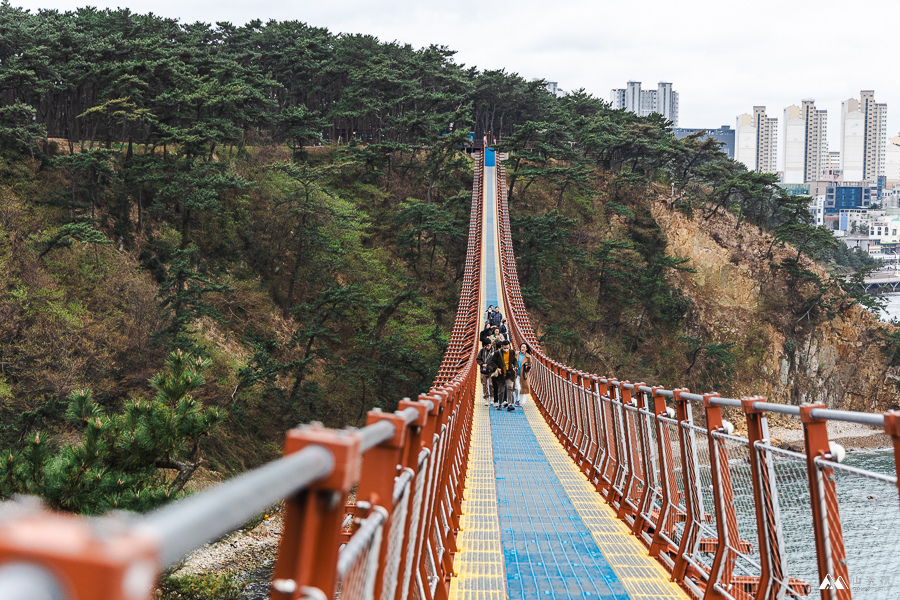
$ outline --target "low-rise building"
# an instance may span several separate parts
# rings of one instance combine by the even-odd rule
[[[873,219],[869,227],[869,237],[878,239],[880,245],[893,247],[900,243],[900,216],[880,216]]]
[[[735,149],[735,130],[729,126],[725,125],[717,129],[677,128],[673,128],[672,133],[677,139],[681,139],[693,134],[705,131],[706,137],[716,140],[722,144],[722,151],[730,158],[734,159]]]
[[[877,186],[867,181],[818,181],[811,184],[810,189],[810,196],[825,195],[825,212],[829,215],[836,215],[845,209],[867,209],[877,196]]]

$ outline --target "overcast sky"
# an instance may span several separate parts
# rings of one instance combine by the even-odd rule
[[[733,0],[479,0],[450,2],[377,0],[11,0],[15,6],[68,10],[87,4],[100,7],[126,6],[136,13],[152,12],[184,21],[228,21],[238,25],[253,19],[298,20],[336,32],[373,34],[385,42],[395,40],[419,47],[437,43],[457,51],[456,61],[482,70],[504,68],[523,76],[557,81],[563,90],[583,89],[608,101],[611,88],[624,87],[628,80],[642,81],[645,88],[655,88],[658,81],[671,81],[680,95],[680,127],[713,127],[735,124],[736,115],[751,111],[754,105],[766,105],[770,117],[783,118],[783,108],[814,98],[818,109],[828,109],[829,149],[839,150],[840,102],[866,89],[874,89],[876,101],[889,104],[889,138],[900,130],[900,71],[897,67],[900,44],[896,31],[900,5],[896,0],[867,0],[852,2],[829,0],[762,0],[739,4]]]

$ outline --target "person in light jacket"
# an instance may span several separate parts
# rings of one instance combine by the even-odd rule
[[[529,344],[523,342],[520,346],[520,350],[518,354],[518,391],[516,395],[516,405],[520,406],[528,401],[530,394],[530,385],[528,380],[532,366],[532,358]]]

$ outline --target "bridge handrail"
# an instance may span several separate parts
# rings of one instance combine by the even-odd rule
[[[865,477],[900,490],[898,477],[835,464],[841,451],[829,441],[827,421],[843,421],[878,427],[893,440],[895,472],[900,472],[900,410],[877,414],[829,409],[823,404],[786,405],[768,402],[762,396],[734,399],[619,380],[585,373],[553,360],[542,352],[524,306],[512,246],[504,167],[497,168],[500,253],[505,307],[514,343],[528,342],[534,355],[530,386],[537,405],[574,462],[622,519],[677,581],[698,597],[761,598],[808,593],[827,576],[850,581],[834,475]],[[790,500],[806,498],[815,538],[817,580],[808,582],[789,576],[792,558],[779,517],[779,489]],[[766,413],[770,412],[801,418],[806,454],[782,451],[769,445]],[[734,428],[722,415],[722,407],[740,411],[747,421],[747,437],[729,435]],[[752,507],[743,506],[739,517],[732,478],[753,489]],[[784,470],[804,475],[805,487],[793,489],[779,478]],[[850,599],[850,589],[823,590],[823,597]],[[743,458],[751,471],[743,472],[729,456]],[[693,408],[701,409],[706,423],[694,424]],[[754,521],[753,544],[746,527]],[[708,449],[696,441],[706,436]]]
[[[144,516],[116,514],[94,519],[48,512],[32,499],[0,503],[0,600],[27,598],[126,600],[149,598],[158,573],[196,548],[229,532],[278,501],[285,500],[282,535],[270,593],[272,598],[333,598],[339,589],[342,600],[359,598],[445,600],[449,593],[467,462],[476,380],[475,358],[480,286],[483,163],[476,160],[468,245],[459,304],[448,346],[431,389],[414,400],[402,399],[396,412],[369,411],[366,428],[331,430],[314,423],[292,429],[286,436],[284,457]],[[348,503],[353,487],[357,487],[355,502]]]

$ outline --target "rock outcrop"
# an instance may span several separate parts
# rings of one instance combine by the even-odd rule
[[[882,411],[896,406],[899,402],[898,369],[891,366],[882,349],[884,335],[894,327],[881,322],[868,311],[847,301],[839,302],[832,319],[824,315],[810,322],[792,313],[784,301],[785,277],[772,264],[794,253],[792,249],[775,247],[768,256],[772,238],[749,225],[742,225],[738,231],[733,215],[719,214],[707,220],[695,213],[693,218],[671,208],[671,203],[654,203],[653,214],[668,238],[668,252],[680,258],[690,258],[690,265],[697,273],[679,273],[678,284],[696,305],[695,325],[717,341],[735,341],[740,349],[741,364],[734,390],[741,395],[760,394],[773,401],[795,404],[803,402],[822,402],[831,407],[851,410]],[[805,263],[825,280],[829,277],[819,266]]]

